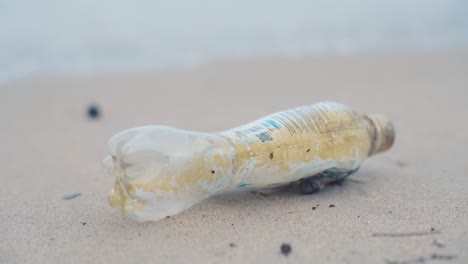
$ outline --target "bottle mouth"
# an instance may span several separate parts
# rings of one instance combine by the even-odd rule
[[[368,115],[367,118],[370,122],[370,126],[368,128],[372,141],[372,145],[369,154],[369,156],[385,151],[391,148],[394,142],[395,138],[395,130],[393,125],[391,121],[386,117],[382,115]]]

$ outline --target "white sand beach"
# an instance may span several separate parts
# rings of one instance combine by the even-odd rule
[[[414,263],[423,259],[428,263],[468,263],[468,103],[468,50],[451,50],[445,52],[373,54],[285,59],[278,58],[210,63],[203,66],[170,69],[136,74],[109,73],[87,78],[31,77],[0,85],[1,152],[0,157],[0,263]],[[174,217],[157,222],[137,223],[124,219],[117,210],[109,206],[106,197],[114,181],[99,165],[106,154],[106,142],[113,134],[131,127],[148,124],[162,124],[195,131],[220,131],[243,124],[273,112],[330,99],[345,104],[362,113],[384,113],[393,120],[396,130],[396,143],[390,151],[369,158],[352,178],[364,183],[348,182],[341,186],[332,186],[312,195],[301,195],[291,190],[274,191],[271,196],[256,195],[246,191],[223,194],[211,198]],[[94,120],[87,119],[86,110],[90,104],[97,104],[102,112],[101,118]],[[288,257],[281,254],[280,245],[290,243],[292,250]],[[68,201],[61,197],[75,193],[82,194]]]

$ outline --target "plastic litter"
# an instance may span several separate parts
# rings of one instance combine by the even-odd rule
[[[304,183],[306,194],[320,189],[328,183],[338,181],[357,171],[367,157],[386,150],[392,146],[395,135],[392,123],[383,115],[361,115],[341,104],[330,102],[322,102],[275,113],[239,127],[220,132],[207,133],[195,132],[164,126],[146,126],[133,128],[119,133],[111,138],[108,143],[109,156],[103,161],[103,165],[115,179],[114,187],[107,197],[112,206],[120,209],[123,215],[138,221],[154,221],[174,215],[215,194],[225,191],[243,188],[259,188],[272,187],[299,181]]]

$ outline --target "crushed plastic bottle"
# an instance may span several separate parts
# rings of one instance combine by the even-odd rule
[[[109,155],[102,163],[109,173],[115,176],[114,189],[108,194],[108,200],[113,207],[119,208],[124,215],[138,221],[153,221],[174,215],[215,194],[225,191],[241,188],[264,188],[302,181],[304,192],[309,193],[320,189],[328,183],[338,181],[355,172],[367,157],[390,148],[394,140],[394,127],[388,119],[380,115],[360,115],[343,105],[332,102],[322,102],[275,113],[242,126],[221,132],[207,133],[193,132],[165,126],[146,126],[129,129],[114,136],[108,142]]]

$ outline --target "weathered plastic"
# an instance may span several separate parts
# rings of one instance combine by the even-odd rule
[[[215,194],[225,191],[241,188],[258,188],[271,187],[289,183],[319,175],[337,180],[357,170],[367,156],[390,149],[394,140],[394,127],[388,119],[379,115],[360,115],[343,105],[331,102],[322,102],[276,113],[242,126],[221,132],[205,133],[195,132],[164,126],[146,126],[129,129],[114,136],[108,142],[109,155],[102,163],[115,178],[114,188],[107,197],[112,206],[120,209],[125,216],[140,221],[153,221],[174,215]]]

